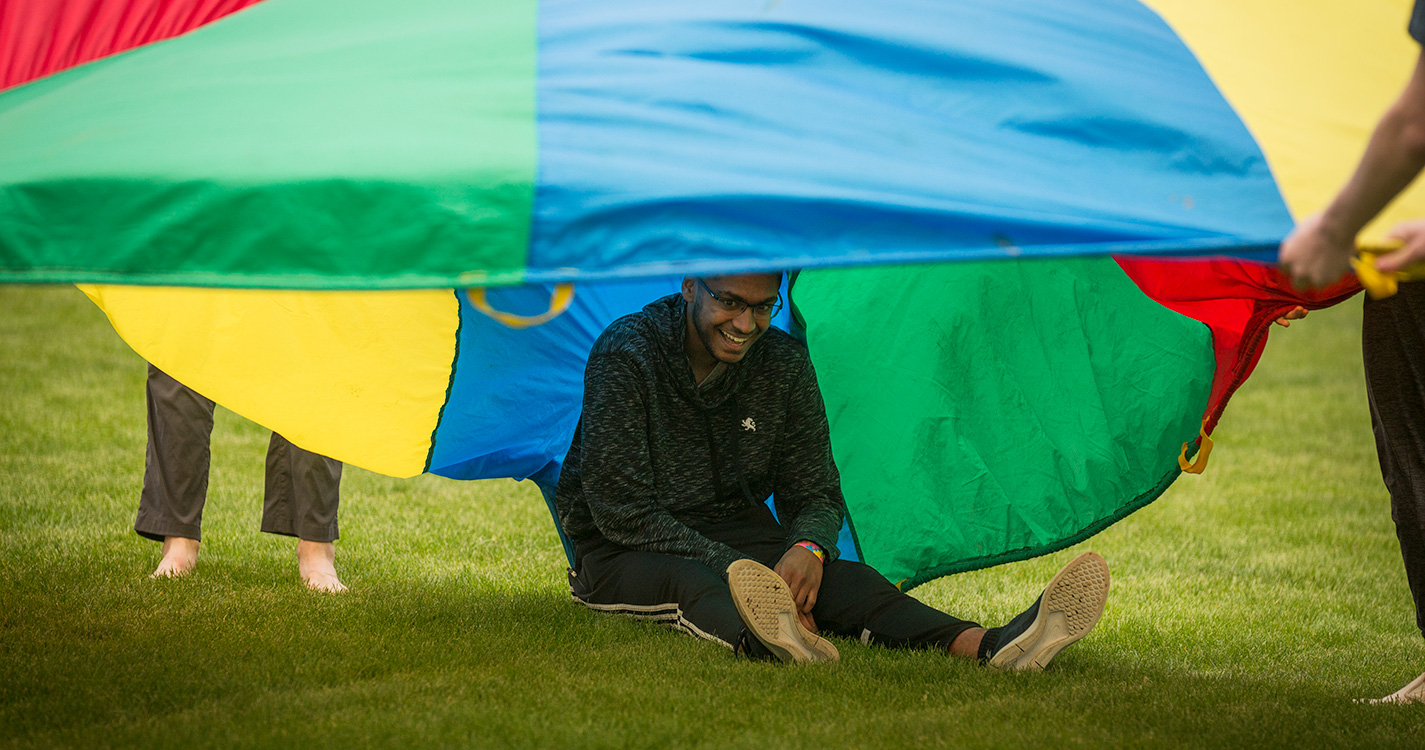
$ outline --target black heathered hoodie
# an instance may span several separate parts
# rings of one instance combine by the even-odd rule
[[[739,364],[725,366],[725,372],[703,390],[694,382],[685,347],[685,301],[675,293],[611,324],[594,344],[586,370],[582,415],[557,486],[556,503],[563,528],[577,546],[605,539],[627,548],[697,559],[723,575],[729,563],[747,556],[698,533],[699,526],[725,520],[774,494],[777,516],[787,532],[787,546],[805,538],[825,548],[829,561],[839,555],[835,544],[845,509],[832,453],[824,407],[807,350],[782,330],[771,328],[760,335]]]

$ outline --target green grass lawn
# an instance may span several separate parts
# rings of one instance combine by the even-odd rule
[[[159,548],[131,532],[142,476],[144,445],[143,363],[113,333],[98,310],[73,288],[0,287],[0,744],[8,746],[301,746],[307,743],[401,746],[622,747],[1422,747],[1425,706],[1358,706],[1352,698],[1389,694],[1425,669],[1425,645],[1417,630],[1375,457],[1360,371],[1358,301],[1276,331],[1262,365],[1227,410],[1206,475],[1183,478],[1159,501],[1079,547],[1040,559],[940,580],[915,590],[915,596],[953,613],[995,624],[1027,605],[1056,568],[1085,548],[1102,552],[1115,574],[1108,609],[1098,629],[1042,674],[1002,674],[932,653],[895,653],[840,641],[841,664],[798,667],[741,662],[721,649],[655,626],[589,612],[569,602],[563,556],[543,502],[529,483],[395,480],[349,467],[344,477],[338,567],[351,592],[338,597],[307,592],[298,584],[293,540],[258,533],[266,431],[220,409],[202,553],[196,574],[172,581],[149,581]]]

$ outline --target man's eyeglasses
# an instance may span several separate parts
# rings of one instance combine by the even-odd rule
[[[748,303],[735,297],[721,296],[708,287],[701,279],[697,279],[698,283],[702,286],[717,304],[719,308],[735,317],[739,315],[745,310],[750,308],[755,316],[759,318],[768,319],[776,315],[780,310],[783,304],[779,293],[776,301],[754,304]]]

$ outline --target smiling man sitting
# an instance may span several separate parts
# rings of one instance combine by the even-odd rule
[[[611,324],[595,343],[586,369],[583,411],[556,490],[559,516],[575,547],[575,567],[569,575],[573,597],[590,608],[662,621],[751,657],[798,661],[831,661],[840,655],[820,630],[884,646],[937,649],[1011,669],[1042,669],[1063,647],[1082,637],[1100,619],[1110,582],[1106,565],[1099,555],[1086,552],[1058,572],[1035,604],[1004,627],[987,629],[936,610],[903,593],[868,565],[839,559],[836,542],[845,511],[823,404],[807,349],[769,322],[780,307],[780,273],[684,279],[681,290]],[[776,517],[764,504],[768,496],[775,497]]]

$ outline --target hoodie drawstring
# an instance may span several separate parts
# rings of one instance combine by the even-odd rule
[[[702,410],[703,421],[711,455],[714,489],[720,496],[722,489],[722,480],[723,468],[715,439],[710,412],[718,411],[715,409]],[[759,504],[750,489],[741,466],[740,455],[740,432],[735,424],[733,431],[732,460],[739,488],[745,500],[754,507]],[[732,418],[735,423],[740,410],[735,395],[730,399]]]

